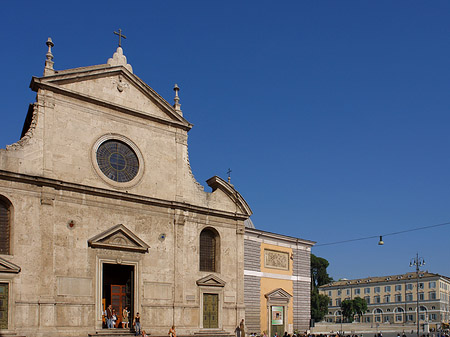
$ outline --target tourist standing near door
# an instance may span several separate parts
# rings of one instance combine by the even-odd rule
[[[129,319],[128,317],[129,313],[128,308],[126,305],[122,313],[122,328],[129,328]]]
[[[141,325],[139,311],[134,318],[133,325],[135,328],[135,332],[136,336],[140,335],[141,333]]]
[[[113,311],[111,303],[106,310],[106,315],[107,327],[108,329],[112,329],[113,327],[112,319],[113,315]]]

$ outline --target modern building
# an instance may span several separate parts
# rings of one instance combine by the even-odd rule
[[[311,288],[310,265],[310,258],[311,248],[315,242],[255,229],[251,221],[247,219],[244,238],[244,249],[245,253],[244,268],[245,319],[248,332],[258,334],[265,331],[271,337],[277,332],[280,337],[286,331],[291,334],[296,330],[304,332],[310,328],[310,294]]]
[[[212,190],[207,191],[195,180],[190,167],[188,153],[188,133],[193,126],[183,116],[176,86],[174,103],[170,104],[134,73],[120,46],[106,64],[63,70],[55,70],[52,51],[53,43],[49,38],[43,77],[32,77],[31,89],[36,92],[36,101],[29,106],[20,140],[0,151],[0,335],[32,336],[84,336],[104,333],[102,313],[106,305],[112,304],[121,322],[123,307],[128,306],[132,316],[139,311],[143,327],[153,335],[166,335],[170,326],[175,325],[180,335],[231,335],[244,315],[244,222],[252,214],[248,204],[232,185],[215,175],[206,182]]]
[[[417,324],[417,295],[419,299],[419,324],[428,323],[431,328],[443,323],[449,323],[450,278],[437,274],[426,272],[419,272],[418,277],[415,271],[405,274],[349,280],[340,280],[320,287],[319,292],[329,297],[328,315],[324,318],[328,322],[341,322],[342,318],[341,311],[341,301],[358,297],[364,298],[368,305],[368,311],[361,317],[355,317],[358,322],[373,323],[405,324],[412,323]]]

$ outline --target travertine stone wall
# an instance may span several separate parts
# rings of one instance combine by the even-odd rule
[[[134,285],[133,312],[140,312],[144,327],[154,335],[165,335],[172,324],[176,324],[179,335],[187,335],[203,331],[202,293],[217,293],[219,297],[218,330],[232,333],[244,314],[244,221],[252,211],[234,187],[217,177],[211,180],[212,191],[206,192],[193,176],[189,162],[187,146],[187,134],[191,126],[177,111],[141,80],[122,66],[101,65],[56,72],[50,76],[33,79],[31,87],[38,93],[26,135],[18,142],[0,150],[0,195],[11,202],[11,254],[0,256],[0,283],[6,282],[10,285],[8,321],[8,329],[0,332],[30,336],[84,336],[102,329],[102,267],[104,263],[131,266],[134,271]],[[108,180],[96,167],[95,146],[103,137],[126,140],[141,157],[139,178],[123,184]],[[199,271],[199,234],[206,227],[214,228],[218,235],[218,268],[213,272]],[[18,268],[3,273],[1,268],[8,268],[10,262]]]

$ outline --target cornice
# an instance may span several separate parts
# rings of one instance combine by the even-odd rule
[[[120,200],[149,205],[185,211],[231,219],[236,220],[244,220],[248,218],[248,214],[243,213],[223,211],[195,205],[183,202],[172,201],[118,191],[95,187],[48,178],[0,170],[0,180],[12,181],[41,187],[43,186],[53,188],[57,190],[62,190],[97,196],[113,199]]]
[[[213,177],[207,180],[207,183],[212,189],[214,191],[218,189],[222,190],[230,199],[238,205],[242,212],[246,213],[249,216],[253,214],[249,206],[245,200],[240,194],[239,192],[235,190],[233,186],[225,181],[221,178],[217,176],[213,176]]]
[[[313,247],[316,242],[308,240],[293,237],[275,233],[265,231],[257,229],[246,227],[245,230],[245,235],[256,238],[261,241],[265,239],[268,239],[278,241],[282,241],[286,242],[291,245],[301,244]]]

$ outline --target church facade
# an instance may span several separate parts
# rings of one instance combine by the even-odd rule
[[[175,325],[179,335],[208,334],[231,334],[244,316],[244,222],[252,214],[248,204],[231,184],[216,176],[207,180],[212,192],[207,192],[194,178],[189,164],[187,141],[191,124],[183,117],[176,88],[175,104],[171,105],[134,74],[120,46],[106,64],[58,71],[53,68],[52,42],[49,38],[43,77],[33,77],[30,87],[36,92],[36,102],[29,107],[20,141],[0,151],[0,334],[24,336],[83,336],[104,331],[103,311],[110,303],[116,309],[119,327],[122,318],[122,309],[128,307],[132,317],[139,311],[143,328],[155,335],[166,335],[170,326]]]

